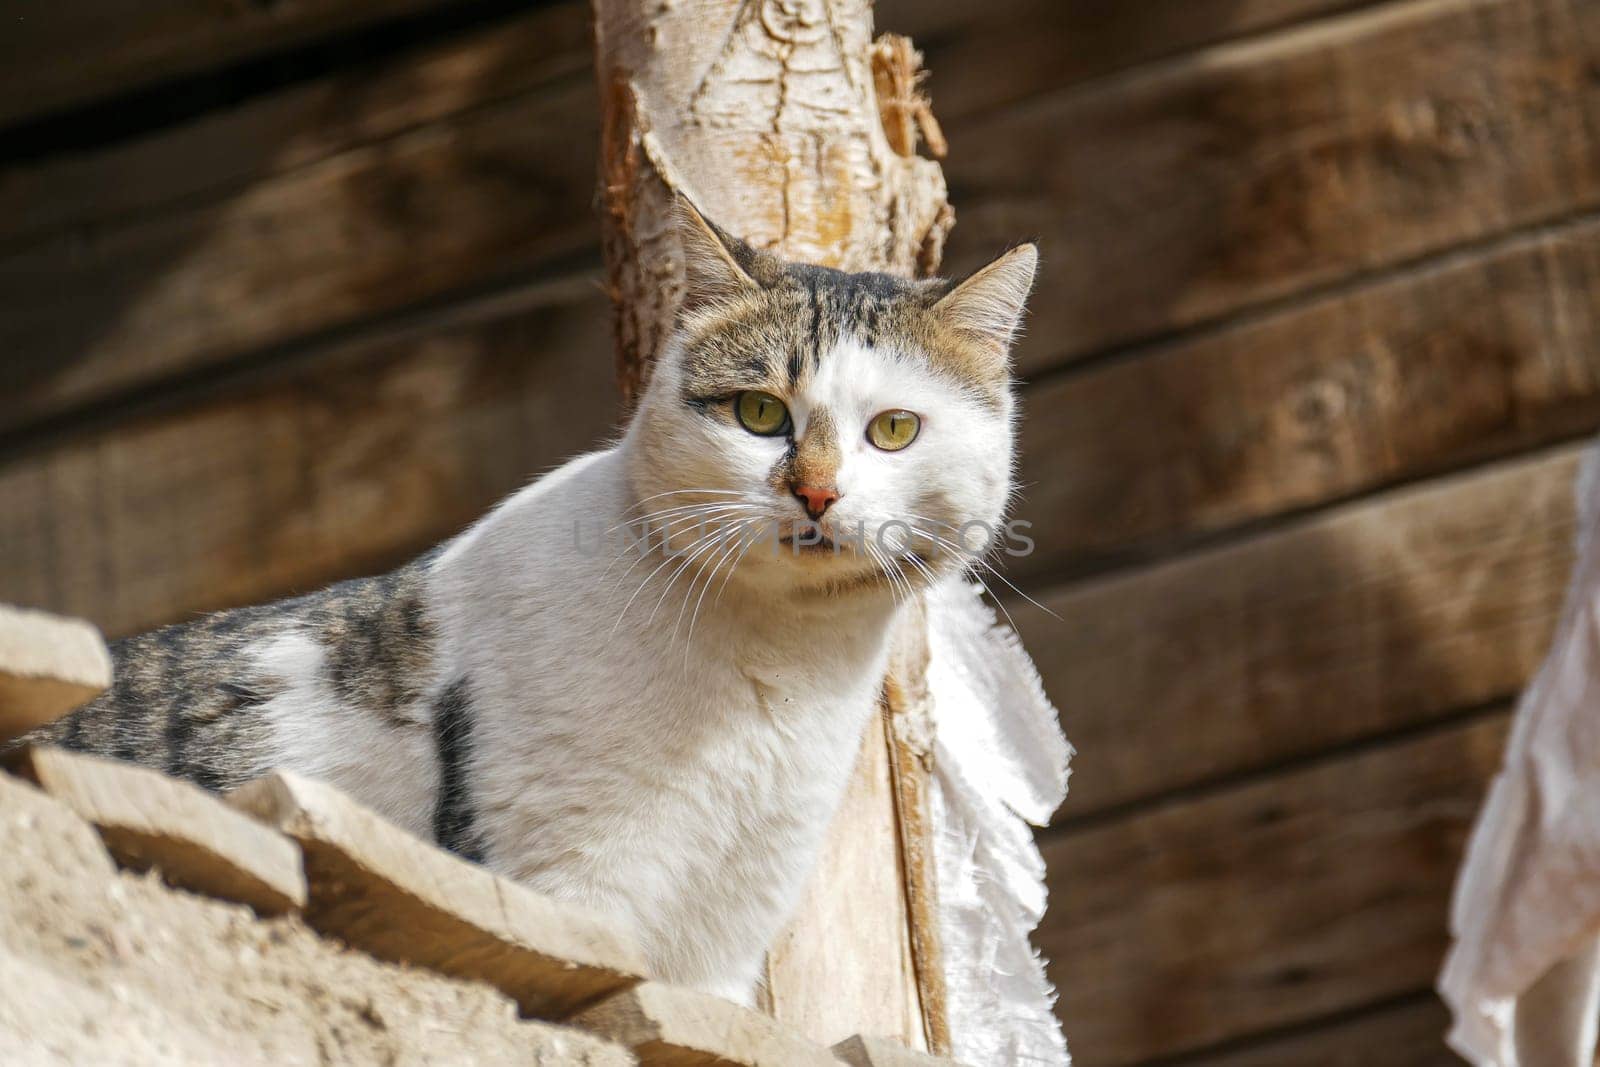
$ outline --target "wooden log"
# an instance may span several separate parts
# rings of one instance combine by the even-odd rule
[[[304,0],[290,5],[254,4],[217,5],[200,0],[142,0],[134,5],[110,0],[81,0],[67,4],[46,0],[20,0],[7,14],[7,31],[0,39],[0,124],[211,67],[258,52],[301,42],[322,34],[441,6],[438,0]]]
[[[1326,1067],[1459,1067],[1462,1061],[1445,1045],[1443,1036],[1450,1026],[1449,1013],[1431,993],[1319,1026],[1299,1028],[1292,1034],[1249,1041],[1184,1061],[1187,1067]]]
[[[1368,490],[1592,431],[1600,424],[1600,311],[1591,297],[1600,290],[1600,220],[1591,217],[1307,303],[1097,369],[1045,381],[1027,391],[1020,480],[1027,488],[1020,516],[1037,524],[1038,551],[1009,567],[1022,574],[1072,574],[1170,548],[1215,532]]]
[[[452,122],[428,124],[261,181],[235,194],[35,242],[0,253],[0,349],[10,354],[0,367],[0,429],[9,430],[166,376],[211,368],[265,348],[288,346],[446,298],[546,272],[552,259],[583,257],[593,245],[593,218],[581,209],[593,192],[594,89],[584,75],[560,81],[552,90],[485,105]]]
[[[838,1062],[827,1049],[807,1042],[771,1018],[713,996],[648,981],[593,1006],[571,1020],[575,1025],[632,1049],[643,1067],[838,1067]]]
[[[93,626],[75,619],[62,618],[0,604],[0,743],[22,736],[38,726],[48,723],[101,693],[111,684],[112,662],[103,641]]]
[[[204,391],[59,446],[0,464],[0,597],[88,615],[114,636],[134,633],[202,611],[259,602],[355,574],[377,572],[459,530],[530,478],[611,432],[617,404],[606,361],[573,358],[573,353],[605,351],[610,323],[602,296],[582,279],[554,292],[532,290],[322,351],[216,393]]]
[[[1275,532],[1119,577],[1072,586],[1043,599],[1063,621],[1021,607],[1014,614],[1047,685],[1064,707],[1080,759],[1061,818],[1081,818],[1131,801],[1262,767],[1511,697],[1544,657],[1566,591],[1575,531],[1572,492],[1580,449],[1564,449],[1339,508]]]
[[[871,0],[827,0],[756,4],[732,0],[669,7],[636,0],[595,0],[597,69],[601,88],[603,243],[616,310],[617,365],[624,395],[631,403],[648,383],[652,363],[674,327],[683,294],[684,263],[676,225],[678,198],[687,197],[730,233],[791,259],[845,269],[922,277],[937,271],[952,215],[939,165],[915,154],[915,145],[887,137],[873,85],[881,74],[889,84],[916,85],[910,47],[895,48],[901,67],[875,71]],[[913,941],[905,924],[936,912],[919,894],[925,879],[903,877],[893,768],[903,760],[898,733],[869,729],[849,797],[855,818],[836,816],[811,878],[808,898],[768,959],[768,1010],[826,1044],[877,1023],[910,1045],[935,1048],[949,1031],[942,1017],[942,986],[929,967],[938,930],[923,928]],[[920,677],[891,679],[903,692],[919,689]]]
[[[293,838],[301,846],[309,889],[305,920],[317,931],[383,960],[428,968],[442,974],[485,982],[510,996],[526,1015],[559,1019],[637,983],[644,969],[641,951],[602,918],[576,906],[560,904],[418,840],[325,785],[281,771],[232,792],[229,802]]]
[[[267,916],[298,910],[307,902],[299,849],[283,835],[251,819],[201,789],[143,767],[71,753],[61,749],[33,747],[21,754],[17,766],[22,774],[94,826],[119,865],[137,870],[157,869],[169,885],[248,906]]]
[[[1551,221],[1600,203],[1600,84],[1586,74],[1600,56],[1600,8],[1583,0],[1417,0],[1382,5],[1255,41],[1210,48],[1083,92],[1062,94],[953,135],[949,177],[965,207],[948,256],[953,266],[973,265],[1020,232],[1040,237],[1045,266],[1021,363],[1027,373],[1085,354],[1199,324],[1517,227]]]
[[[1448,900],[1460,854],[1484,789],[1500,762],[1509,716],[1500,713],[1386,745],[1046,839],[1043,852],[1055,876],[1039,943],[1061,991],[1060,1009],[1076,1056],[1086,1063],[1119,1065],[1178,1054],[1270,1029],[1298,1024],[1430,987],[1446,944]]]

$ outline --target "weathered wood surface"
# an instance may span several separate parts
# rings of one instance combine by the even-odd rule
[[[1076,832],[1047,837],[1043,851],[1053,871],[1051,901],[1037,940],[1062,994],[1061,1011],[1076,1057],[1089,1064],[1120,1065],[1199,1049],[1238,1035],[1299,1023],[1429,988],[1445,947],[1448,897],[1467,831],[1501,755],[1508,716],[1497,714]]]
[[[777,1019],[825,1044],[832,1044],[860,1030],[917,1039],[917,1047],[926,1049],[919,983],[905,979],[915,973],[888,750],[882,730],[872,728],[864,739],[856,770],[834,820],[835,829],[827,863],[818,869],[798,909],[769,950],[765,993],[768,1008]],[[862,900],[882,909],[878,923],[861,922]],[[842,928],[853,931],[849,938],[837,936]]]
[[[0,349],[10,354],[0,369],[0,428],[8,428],[161,376],[219,364],[236,357],[523,276],[594,246],[594,217],[585,210],[593,189],[593,85],[586,75],[563,79],[558,89],[486,105],[451,123],[425,125],[256,183],[239,193],[27,245],[0,256]]]
[[[70,444],[0,464],[0,599],[79,613],[118,637],[203,611],[305,591],[337,578],[383,569],[466,526],[506,494],[610,432],[616,411],[604,298],[582,280],[569,290],[525,293],[320,353],[265,381],[246,381],[221,394],[206,393],[74,439]]]
[[[580,2],[531,7],[524,15],[458,36],[449,36],[379,59],[273,89],[235,104],[132,136],[0,165],[0,248],[65,230],[101,228],[139,215],[171,211],[242,190],[265,179],[444,120],[459,120],[463,113],[541,89],[560,93],[563,79],[586,76],[592,67],[587,16]]]
[[[1203,50],[1082,92],[1066,93],[995,117],[954,140],[948,172],[962,214],[947,257],[954,268],[973,264],[1023,233],[1040,238],[1044,269],[1021,365],[1030,374],[1061,360],[1207,321],[1516,227],[1547,222],[1600,202],[1600,83],[1590,75],[1600,55],[1600,6],[1580,0],[1416,0],[1368,9],[1253,41]]]
[[[1443,1042],[1450,1023],[1448,1012],[1435,997],[1427,995],[1285,1036],[1262,1039],[1183,1061],[1186,1067],[1396,1067],[1461,1067],[1462,1061]]]
[[[1600,221],[1593,217],[1476,251],[1100,368],[1047,380],[1027,391],[1020,480],[1026,488],[1019,515],[1037,524],[1038,551],[1009,568],[1025,575],[1082,573],[1106,562],[1169,549],[1195,537],[1495,456],[1573,437],[1600,425]]]
[[[1032,96],[1080,84],[1140,64],[1232,38],[1264,32],[1375,2],[1371,0],[1142,0],[1138,3],[1109,3],[1104,0],[1001,0],[980,4],[968,1],[881,0],[876,4],[880,28],[913,34],[924,51],[933,77],[930,86],[941,122],[954,129],[973,126],[999,109],[1024,102]]]
[[[944,108],[957,118],[1226,37],[1260,31],[1356,5],[1364,0],[1163,0],[1134,7],[1091,0],[1008,0],[989,5],[921,0],[882,0],[877,6],[877,25],[883,29],[929,39],[936,52]],[[441,0],[308,0],[289,5],[219,7],[190,0],[162,0],[132,6],[97,0],[69,4],[22,0],[23,10],[0,43],[0,124],[206,69],[419,12],[449,9]],[[544,5],[561,19],[583,10],[578,0]],[[571,53],[587,62],[587,48],[577,45]]]
[[[112,663],[104,642],[93,626],[76,619],[60,618],[7,605],[4,594],[0,592],[0,744],[55,719],[104,691],[112,681]],[[0,566],[5,566],[0,552]]]
[[[1046,234],[1046,273],[1023,365],[1031,373],[1098,346],[1160,331],[1594,203],[1590,85],[1580,78],[1591,7],[1573,15],[1556,0],[1445,3],[1429,0],[1150,65],[1140,74],[951,127],[965,222],[955,240],[968,259],[1028,234]],[[0,429],[109,394],[501,279],[592,248],[592,151],[598,120],[581,47],[582,13],[566,3],[377,67],[287,89],[138,141],[0,171],[0,342],[20,357],[0,369]],[[1211,24],[1194,5],[1166,5],[1148,28],[1153,48],[1182,48],[1201,25],[1243,32],[1306,17],[1320,9],[1314,0],[1263,0]],[[996,39],[1048,37],[1029,20],[1060,21],[1074,35],[1081,19],[1133,44],[1133,15],[1070,15],[1029,5],[1019,29],[1000,19],[960,24],[959,42],[988,49]],[[953,56],[954,69],[986,81],[990,72]],[[1500,92],[1472,73],[1486,63],[1500,81]],[[1309,141],[1315,151],[1282,152],[1288,141]]]
[[[1044,598],[1061,622],[1023,605],[1013,612],[1049,690],[1065,710],[1077,751],[1070,796],[1058,817],[1069,820],[1155,794],[1275,763],[1510,697],[1538,667],[1558,617],[1572,559],[1572,485],[1580,449],[1565,449],[1350,505],[1262,536],[1108,580],[1081,584]]]
[[[719,998],[680,988],[645,982],[593,1006],[574,1018],[574,1024],[633,1050],[643,1067],[839,1067],[830,1050],[799,1038],[792,1027],[781,1026],[771,1018]]]
[[[168,884],[212,897],[248,905],[264,916],[302,909],[307,899],[299,848],[280,833],[244,815],[203,790],[144,767],[72,753],[58,748],[26,749],[15,768],[94,827],[120,865],[137,870],[157,869]]]
[[[6,11],[6,32],[0,35],[0,124],[79,103],[120,90],[221,65],[231,60],[354,26],[444,5],[438,0],[298,0],[292,3],[215,3],[208,0],[71,0],[11,0]]]
[[[309,895],[305,919],[315,929],[380,959],[429,968],[443,974],[486,982],[512,998],[525,1015],[558,1019],[636,984],[645,971],[641,951],[597,914],[541,896],[415,838],[326,785],[279,772],[234,790],[228,802],[293,838],[302,848]]]

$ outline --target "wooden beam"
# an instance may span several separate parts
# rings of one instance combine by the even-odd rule
[[[1069,586],[1043,599],[1062,621],[1023,607],[1013,613],[1081,755],[1060,818],[1069,819],[1419,723],[1514,695],[1540,663],[1558,617],[1572,561],[1574,478],[1581,449],[1571,447],[1332,510],[1272,533],[1111,579]]]
[[[1592,296],[1600,290],[1600,219],[1591,217],[1476,251],[1078,374],[1049,379],[1026,391],[1020,481],[1026,488],[1020,516],[1037,524],[1038,551],[1009,568],[1025,575],[1074,574],[1181,545],[1201,536],[1468,463],[1592,432],[1600,423],[1600,313]]]
[[[877,21],[883,29],[914,34],[935,75],[929,84],[941,123],[955,130],[958,142],[985,117],[1038,95],[1078,85],[1142,64],[1242,36],[1258,34],[1375,2],[1371,0],[1147,0],[1137,3],[1107,3],[1103,0],[997,0],[991,3],[930,3],[926,0],[878,0]]]
[[[374,957],[492,985],[514,1000],[524,1016],[560,1019],[637,984],[644,972],[643,955],[628,935],[611,927],[599,913],[551,899],[411,836],[329,786],[281,771],[233,790],[227,802],[295,840],[301,848],[309,894],[303,917],[313,929]]]
[[[140,871],[157,869],[168,884],[197,893],[250,906],[263,916],[299,911],[307,902],[300,850],[283,835],[247,817],[204,790],[145,767],[73,753],[58,748],[36,747],[23,751],[17,767],[30,780],[95,827],[108,849],[121,865]]]
[[[1184,1067],[1348,1067],[1460,1067],[1462,1060],[1443,1043],[1451,1022],[1447,1010],[1433,995],[1427,994],[1323,1024],[1298,1028],[1291,1034],[1242,1043],[1217,1052],[1183,1060]]]
[[[137,632],[203,611],[305,591],[340,577],[378,571],[461,529],[513,489],[610,432],[617,406],[609,360],[572,357],[606,351],[610,327],[602,294],[580,279],[568,293],[528,292],[323,352],[218,392],[204,392],[0,466],[0,599],[85,614],[114,636]]]
[[[586,74],[562,80],[547,91],[488,104],[450,122],[428,124],[261,180],[234,194],[27,244],[0,254],[0,349],[10,354],[0,367],[0,429],[9,429],[168,375],[212,367],[267,347],[283,345],[544,269],[551,259],[585,255],[594,245],[594,219],[583,207],[593,198],[596,135],[593,79]]]
[[[472,32],[427,42],[407,51],[251,96],[233,105],[143,133],[0,165],[0,248],[69,231],[91,230],[240,193],[252,185],[358,148],[382,144],[410,131],[544,88],[559,92],[562,79],[586,75],[591,69],[588,19],[580,3],[570,2],[533,7],[525,14]],[[74,51],[91,47],[79,41]]]
[[[1294,1025],[1429,987],[1447,943],[1447,902],[1464,841],[1488,781],[1499,765],[1509,717],[1499,714],[1304,768],[1046,839],[1043,852],[1053,874],[1050,905],[1037,939],[1061,992],[1060,1010],[1076,1056],[1087,1063],[1119,1065],[1183,1053],[1270,1029]]]
[[[213,67],[256,53],[299,43],[323,34],[446,5],[439,0],[304,0],[288,5],[251,3],[219,5],[202,0],[143,0],[132,4],[111,0],[17,0],[6,12],[7,32],[0,36],[0,125],[102,96]]]
[[[1600,204],[1600,84],[1586,74],[1600,58],[1600,7],[1582,0],[1415,0],[1384,5],[1252,41],[1206,49],[1081,92],[1066,92],[976,125],[963,136],[953,131],[949,178],[963,213],[947,255],[953,269],[972,265],[1022,234],[1040,238],[1045,267],[1021,364],[1027,373],[1099,350],[1190,327],[1521,226],[1543,223]]]

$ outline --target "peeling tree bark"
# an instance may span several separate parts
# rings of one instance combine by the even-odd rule
[[[602,109],[603,241],[615,311],[619,380],[631,407],[670,328],[682,291],[682,261],[671,224],[672,199],[681,190],[726,230],[790,258],[848,269],[922,275],[936,271],[953,217],[939,165],[914,154],[919,132],[939,155],[944,145],[920,89],[919,57],[903,37],[872,41],[871,0],[593,0]],[[855,778],[807,900],[769,960],[769,1008],[829,1045],[855,1032],[892,1036],[937,1052],[947,1047],[926,797],[928,719],[923,671],[925,640],[920,617],[898,636],[894,670],[885,687],[883,729],[869,731]]]

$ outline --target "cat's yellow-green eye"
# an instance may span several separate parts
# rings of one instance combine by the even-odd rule
[[[920,432],[920,418],[912,412],[901,410],[884,411],[873,418],[868,427],[867,434],[870,443],[880,450],[892,452],[904,449],[914,441]]]
[[[742,426],[751,433],[762,436],[774,436],[788,429],[790,422],[789,412],[781,400],[769,393],[758,391],[748,391],[738,394],[734,403],[738,419]]]

